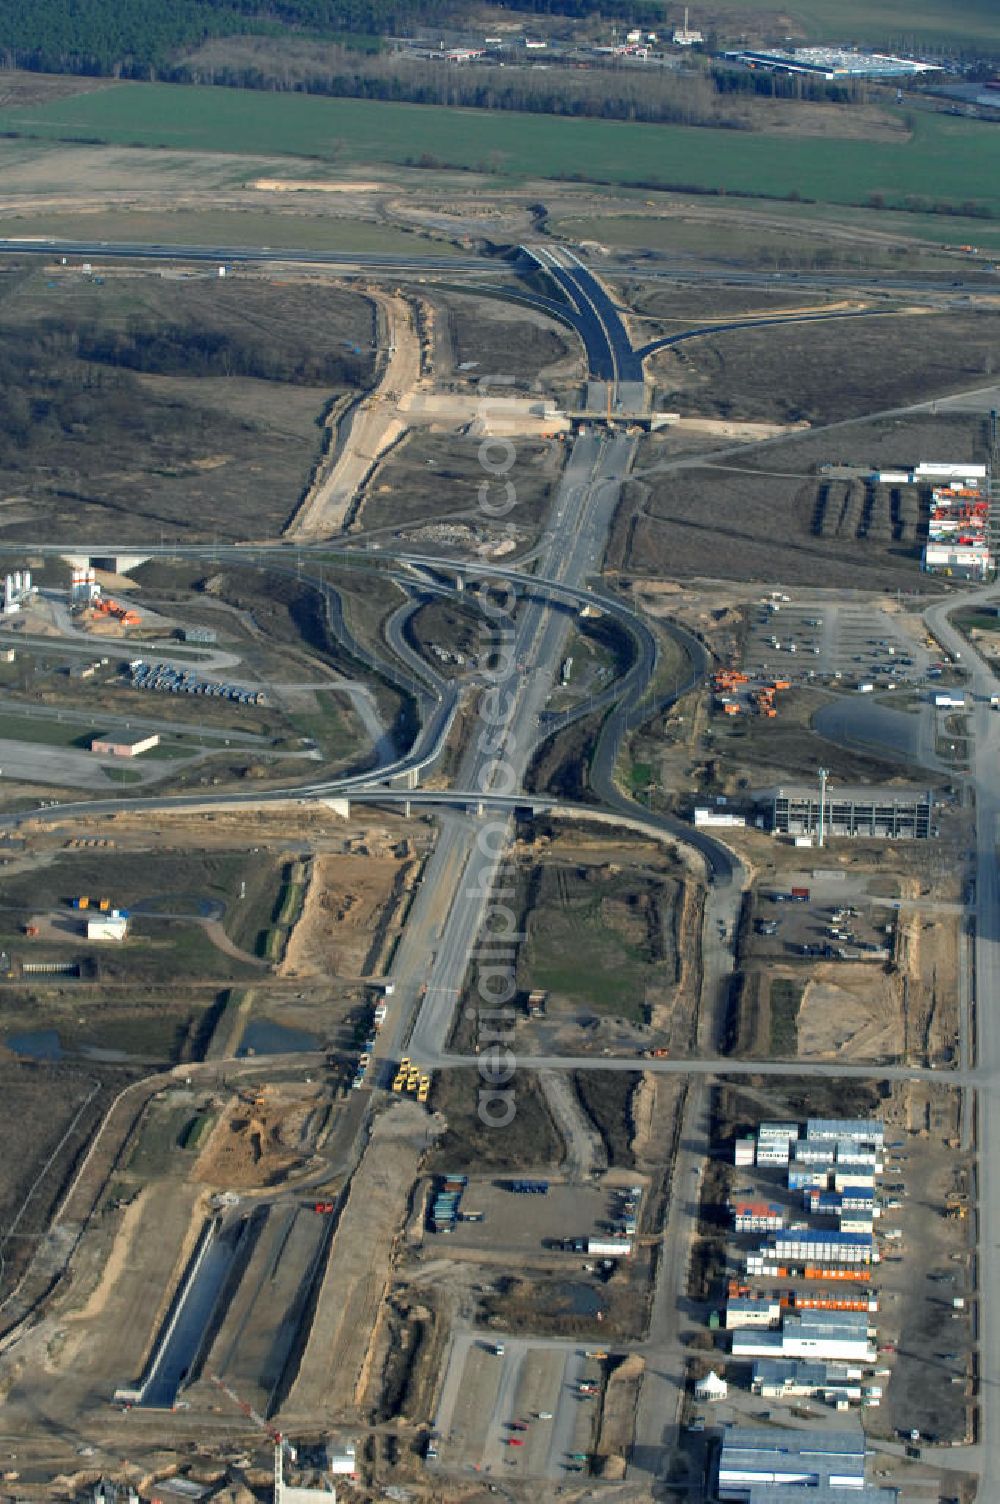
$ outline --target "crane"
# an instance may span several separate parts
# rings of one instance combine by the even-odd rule
[[[268,1423],[253,1406],[246,1401],[229,1385],[217,1375],[209,1375],[210,1382],[223,1392],[259,1430],[264,1431],[275,1445],[288,1451],[294,1456],[294,1450],[283,1435]]]

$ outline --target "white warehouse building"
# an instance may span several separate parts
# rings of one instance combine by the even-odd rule
[[[898,1496],[895,1490],[869,1486],[865,1482],[865,1441],[861,1430],[827,1432],[814,1430],[779,1431],[756,1428],[727,1427],[718,1463],[717,1498],[742,1504],[819,1504],[894,1504]]]
[[[873,1344],[868,1314],[863,1312],[816,1310],[801,1315],[787,1314],[780,1331],[742,1329],[735,1332],[732,1339],[733,1358],[789,1359],[802,1358],[825,1361],[849,1361],[869,1365],[876,1361],[876,1350]]]
[[[853,1401],[875,1397],[863,1383],[864,1369],[857,1363],[762,1359],[753,1364],[751,1391],[765,1398],[795,1398],[820,1396],[829,1403],[841,1399]]]

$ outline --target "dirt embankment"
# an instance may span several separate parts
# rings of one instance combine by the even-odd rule
[[[311,877],[300,917],[291,934],[279,975],[300,978],[327,976],[349,979],[376,973],[388,941],[394,935],[420,868],[420,862],[408,854],[410,847],[405,843],[391,853],[324,855],[313,858]]]
[[[642,1073],[632,1093],[630,1108],[633,1127],[633,1135],[630,1146],[633,1154],[637,1160],[645,1158],[650,1147],[653,1121],[656,1105],[657,1087],[656,1076],[651,1072],[647,1071]]]
[[[291,1171],[305,1162],[307,1153],[304,1143],[310,1118],[319,1098],[319,1091],[289,1093],[263,1089],[241,1092],[229,1103],[212,1132],[192,1172],[192,1178],[215,1188],[239,1190],[253,1190],[281,1183]]]
[[[883,966],[862,963],[846,966],[839,963],[826,963],[817,967],[805,987],[797,1015],[798,1054],[801,1058],[820,1057],[848,1059],[868,1059],[894,1055],[898,1050],[903,1027],[902,990],[899,977],[887,975]]]
[[[598,1437],[595,1446],[595,1470],[601,1476],[608,1479],[624,1477],[626,1461],[632,1440],[639,1393],[645,1368],[645,1360],[641,1355],[633,1353],[628,1355],[612,1372],[605,1387]]]
[[[356,1173],[330,1247],[315,1306],[309,1338],[281,1420],[286,1424],[294,1417],[294,1423],[357,1419],[357,1408],[367,1386],[372,1357],[378,1348],[380,1322],[386,1311],[386,1296],[400,1228],[405,1224],[407,1204],[426,1143],[428,1116],[415,1103],[401,1102],[376,1120],[367,1150]]]
[[[408,302],[400,296],[371,291],[389,354],[379,385],[348,413],[333,409],[327,418],[328,441],[302,502],[285,532],[287,538],[306,539],[334,536],[345,528],[360,489],[379,461],[404,433],[408,423],[398,415],[401,398],[413,392],[421,374],[421,339]]]

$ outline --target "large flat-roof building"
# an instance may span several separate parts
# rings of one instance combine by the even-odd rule
[[[738,1328],[734,1330],[731,1345],[733,1359],[804,1359],[816,1361],[850,1361],[869,1366],[877,1357],[871,1338],[868,1312],[816,1310],[800,1314],[786,1314],[780,1331],[768,1329]]]
[[[822,1396],[828,1403],[843,1399],[858,1402],[867,1395],[868,1399],[881,1397],[881,1388],[864,1385],[864,1367],[853,1363],[771,1359],[760,1359],[753,1364],[751,1390],[764,1398],[789,1398]]]
[[[863,53],[855,50],[824,47],[802,47],[793,49],[743,50],[724,53],[725,58],[756,70],[811,76],[827,80],[874,79],[879,78],[906,79],[941,70],[938,66],[919,60],[875,53]]]
[[[933,798],[931,790],[884,785],[827,785],[824,806],[824,831],[827,836],[841,836],[895,839],[927,839],[931,833]],[[787,835],[819,834],[820,798],[818,784],[783,784],[756,795],[758,802],[770,806],[770,824],[775,833]]]
[[[727,1427],[718,1461],[717,1491],[719,1499],[744,1504],[800,1504],[893,1504],[898,1497],[895,1490],[869,1486],[865,1481],[865,1439],[860,1429],[848,1431],[792,1430]]]

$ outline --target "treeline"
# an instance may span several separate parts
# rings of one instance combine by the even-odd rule
[[[0,328],[0,462],[10,463],[16,453],[33,454],[62,436],[92,440],[111,421],[142,433],[149,427],[150,399],[135,373],[193,376],[246,376],[264,380],[322,387],[361,386],[369,374],[368,361],[346,352],[290,353],[237,334],[176,328],[112,331],[91,327],[69,329],[49,323],[28,329],[10,325]]]
[[[715,66],[710,69],[710,76],[719,95],[741,98],[789,99],[823,103],[853,103],[869,98],[870,88],[866,82],[859,80],[840,83],[801,75],[778,74],[758,70]]]
[[[154,78],[184,51],[211,38],[250,33],[281,36],[290,28],[316,28],[321,35],[377,34],[411,26],[416,17],[447,12],[451,0],[289,0],[281,5],[255,4],[245,0],[5,0],[0,38],[0,57],[6,66],[32,70],[144,79]]]
[[[407,34],[418,24],[465,23],[468,11],[456,0],[3,0],[0,65],[46,71],[146,79],[157,77],[184,53],[212,38],[252,34],[280,37],[297,34],[321,39],[354,36],[371,38]],[[519,0],[518,10],[530,14],[584,18],[597,14],[609,21],[624,20],[641,27],[660,28],[678,10],[666,0]],[[983,52],[957,45],[952,54],[972,60]],[[724,38],[710,32],[710,49],[723,44]],[[926,54],[916,38],[911,45]]]
[[[711,79],[701,74],[686,75],[618,69],[609,81],[609,70],[579,71],[510,66],[469,68],[382,55],[362,58],[344,53],[316,72],[307,65],[288,65],[280,61],[240,65],[192,60],[169,71],[171,81],[265,90],[302,92],[329,96],[628,121],[751,129],[751,120],[736,102],[722,98]]]
[[[229,49],[223,44],[209,45],[162,75],[172,82],[376,100],[641,122],[754,130],[751,104],[758,99],[791,99],[842,104],[862,102],[869,97],[866,84],[843,84],[717,68],[681,73],[652,68],[647,71],[609,63],[589,70],[555,64],[540,68],[525,66],[459,66],[386,54],[363,58],[337,45],[278,44],[243,37]]]
[[[124,330],[82,329],[67,334],[78,356],[83,360],[148,374],[200,377],[245,377],[298,385],[361,387],[370,374],[370,362],[365,356],[354,356],[350,351],[283,350],[243,332],[190,329],[182,326],[166,326],[153,329],[138,327]]]
[[[128,372],[96,369],[67,357],[67,343],[57,331],[5,327],[0,338],[0,464],[14,468],[40,454],[52,453],[61,440],[70,439],[89,444],[103,442],[109,424],[127,425],[132,432],[152,438],[150,404],[137,379]]]
[[[326,38],[360,33],[371,37],[407,33],[417,22],[430,23],[463,16],[458,0],[4,0],[0,36],[0,58],[7,67],[143,79],[155,78],[183,52],[213,37],[252,33],[282,36],[294,31]],[[598,11],[612,18],[627,17],[652,25],[663,20],[664,5],[652,0],[521,0],[521,10],[583,17]]]
[[[275,351],[249,338],[180,328],[110,332],[95,327],[68,329],[47,321],[27,328],[12,324],[0,324],[0,471],[21,472],[44,462],[56,475],[62,466],[81,463],[73,457],[80,449],[110,455],[137,442],[153,448],[178,441],[187,445],[214,421],[187,402],[150,391],[138,373],[198,376],[254,376],[258,379],[332,387],[358,384],[367,375],[365,361],[338,352],[314,357]],[[252,421],[233,419],[235,425],[252,429]]]

